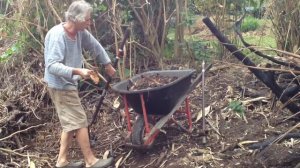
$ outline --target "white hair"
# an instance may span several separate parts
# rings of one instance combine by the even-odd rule
[[[92,6],[87,2],[83,0],[77,0],[79,1],[74,1],[69,7],[67,11],[66,13],[65,11],[65,17],[66,21],[78,22],[82,22],[85,21],[85,17],[86,17],[88,13],[92,12]]]

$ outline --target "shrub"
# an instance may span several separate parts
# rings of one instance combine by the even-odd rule
[[[241,31],[244,32],[253,31],[257,29],[260,25],[259,23],[259,19],[257,19],[251,16],[247,16],[247,18],[246,16],[241,26]]]

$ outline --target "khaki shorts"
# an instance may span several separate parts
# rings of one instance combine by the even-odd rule
[[[61,90],[52,88],[48,88],[49,93],[52,100],[55,106],[56,112],[57,112],[60,123],[64,132],[67,132],[79,129],[80,128],[84,128],[88,127],[87,117],[85,112],[81,104],[81,102],[77,90]]]

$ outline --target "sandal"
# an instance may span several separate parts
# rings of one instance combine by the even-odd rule
[[[59,168],[83,168],[84,167],[84,163],[81,161],[77,161],[79,162],[69,162],[69,163],[65,165],[60,167],[56,166],[54,167]]]
[[[99,159],[95,164],[90,167],[87,168],[103,168],[107,167],[111,165],[113,161],[113,158],[109,158],[107,159]]]

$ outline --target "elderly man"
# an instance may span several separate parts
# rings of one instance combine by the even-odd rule
[[[65,14],[66,22],[64,22],[51,28],[47,34],[45,40],[45,50],[44,54],[45,58],[45,74],[44,79],[48,86],[48,90],[55,107],[62,129],[58,159],[56,163],[56,167],[82,167],[84,163],[82,162],[69,162],[67,156],[69,147],[72,141],[73,134],[76,134],[76,138],[84,157],[85,167],[106,167],[112,164],[113,160],[112,158],[106,159],[97,159],[91,150],[88,133],[88,124],[86,114],[82,107],[77,88],[78,79],[83,78],[89,78],[93,71],[89,69],[83,68],[83,63],[82,50],[84,49],[89,51],[97,62],[104,65],[108,75],[113,76],[115,73],[115,69],[111,66],[111,61],[103,48],[97,40],[86,30],[90,25],[92,8],[90,4],[82,0],[72,2]]]

